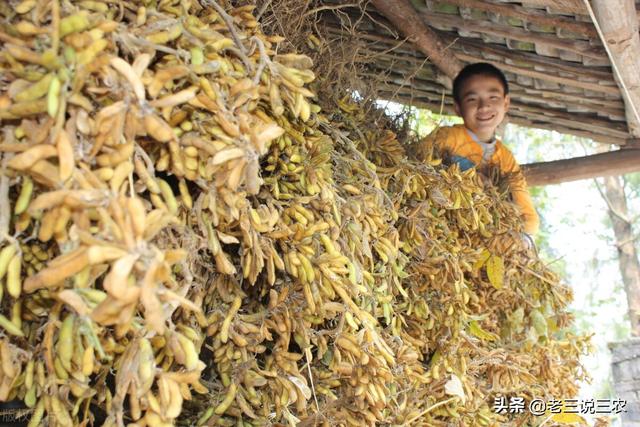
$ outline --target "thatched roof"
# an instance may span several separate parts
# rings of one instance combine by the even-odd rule
[[[510,83],[512,101],[509,121],[522,125],[589,137],[601,142],[623,145],[634,140],[628,126],[623,93],[616,82],[608,54],[582,0],[531,0],[515,2],[503,0],[484,1],[480,0],[412,0],[412,5],[417,16],[434,31],[447,48],[447,54],[454,55],[461,63],[490,62],[504,71]],[[370,4],[364,17],[358,13],[358,32],[348,35],[363,40],[363,49],[375,54],[370,65],[371,75],[385,75],[381,95],[389,99],[437,110],[443,106],[445,111],[452,112],[453,99],[443,84],[443,74],[374,7]],[[338,23],[335,13],[325,13],[321,21],[336,35],[348,31]],[[340,13],[351,13],[349,8],[340,8]]]

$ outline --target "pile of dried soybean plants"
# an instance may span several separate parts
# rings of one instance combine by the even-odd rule
[[[507,418],[492,413],[492,398],[498,394],[562,398],[572,396],[582,372],[578,360],[587,342],[566,332],[572,318],[564,311],[571,294],[540,261],[527,257],[515,231],[521,228],[515,209],[495,187],[483,188],[475,175],[409,161],[394,134],[384,128],[363,132],[369,122],[359,106],[342,100],[328,120],[313,103],[311,61],[303,55],[275,53],[280,37],[263,35],[251,8],[193,1],[128,2],[26,0],[2,3],[0,117],[2,125],[0,191],[0,275],[3,295],[0,319],[0,400],[23,399],[35,425],[47,415],[50,425],[89,425],[106,416],[106,425],[291,425],[427,424],[488,425]]]

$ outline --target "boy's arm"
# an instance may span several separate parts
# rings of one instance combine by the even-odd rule
[[[456,141],[451,127],[447,126],[445,127],[439,127],[435,129],[427,136],[419,142],[416,148],[416,156],[418,160],[425,161],[431,159],[435,153],[437,157],[442,158],[447,154],[455,152],[455,147]]]
[[[530,194],[528,190],[526,181],[521,169],[510,151],[504,147],[501,151],[499,162],[502,175],[508,176],[508,179],[513,200],[519,208],[524,218],[524,224],[525,232],[531,235],[538,233],[540,219],[534,207]]]

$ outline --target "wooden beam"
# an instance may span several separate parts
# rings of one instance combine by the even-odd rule
[[[590,38],[597,38],[598,34],[594,27],[590,23],[578,21],[574,19],[555,15],[551,15],[541,11],[511,4],[507,5],[477,0],[437,0],[446,3],[451,4],[461,7],[469,8],[497,14],[518,19],[531,23],[558,28]]]
[[[606,51],[600,46],[593,46],[589,42],[576,40],[564,39],[559,38],[555,35],[547,35],[524,30],[519,28],[487,21],[481,21],[465,19],[457,15],[446,14],[433,12],[422,9],[421,14],[426,24],[434,26],[440,25],[482,33],[489,34],[500,37],[527,42],[539,43],[547,46],[572,52],[581,55],[593,58],[600,59],[606,56]]]
[[[408,0],[371,0],[371,2],[387,19],[393,23],[397,30],[415,44],[417,48],[447,76],[452,80],[462,68],[462,64],[454,57],[447,52],[447,47],[433,31],[421,20],[416,11]]]
[[[607,176],[615,176],[640,171],[640,149],[624,149],[610,152],[588,156],[556,161],[529,164],[521,165],[529,186],[540,186],[591,178]]]
[[[634,137],[640,137],[640,39],[638,21],[636,17],[635,0],[593,0],[593,16],[594,22],[601,30],[602,42],[607,46],[610,59],[615,66],[617,81],[625,102],[627,120],[630,132]]]

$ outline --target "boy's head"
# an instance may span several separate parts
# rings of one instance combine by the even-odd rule
[[[466,127],[472,131],[483,141],[492,138],[496,129],[503,119],[509,108],[510,100],[507,81],[503,73],[493,65],[486,63],[475,63],[464,67],[456,77],[453,83],[453,93],[456,113],[463,118]]]

